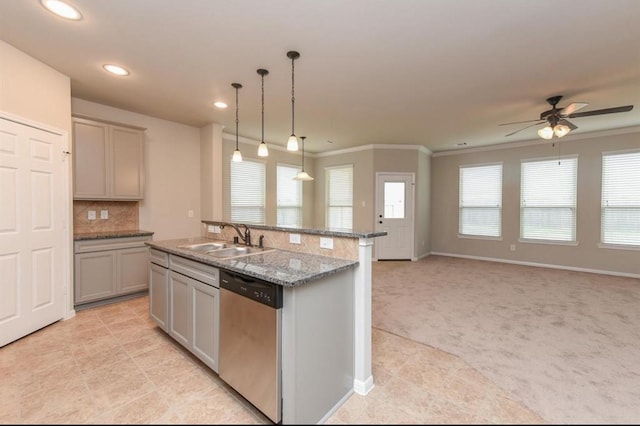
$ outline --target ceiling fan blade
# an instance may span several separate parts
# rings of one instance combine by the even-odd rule
[[[505,137],[507,137],[519,132],[528,128],[541,124],[547,122],[545,121],[540,121],[538,120],[537,122],[525,127],[510,133],[505,135]]]
[[[558,122],[558,124],[562,124],[568,126],[570,129],[572,131],[578,128],[577,126],[565,119],[560,119]]]
[[[588,103],[578,102],[574,102],[566,107],[562,108],[560,112],[562,116],[567,116],[575,112],[576,111],[585,107],[589,104]]]
[[[541,120],[539,119],[535,119],[537,120],[529,120],[516,122],[504,123],[498,125],[500,126],[516,124],[528,123],[536,121],[537,122]]]
[[[566,117],[570,118],[574,118],[590,116],[606,114],[624,112],[630,111],[633,109],[633,105],[626,105],[628,106],[623,106],[603,109],[583,112],[576,113],[570,114]]]

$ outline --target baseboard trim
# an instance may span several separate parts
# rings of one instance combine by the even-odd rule
[[[361,380],[354,380],[354,390],[357,394],[362,395],[366,395],[373,389],[374,385],[373,377],[371,374],[367,379],[363,381]]]
[[[547,268],[565,270],[591,273],[607,275],[634,278],[640,278],[640,274],[627,273],[614,271],[601,270],[560,265],[539,263],[505,259],[487,257],[439,252],[431,252],[430,255],[436,255],[454,257],[503,263],[514,264],[526,266],[530,266]]]

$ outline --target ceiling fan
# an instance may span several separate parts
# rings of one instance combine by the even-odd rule
[[[589,105],[588,103],[578,102],[572,103],[565,107],[558,108],[557,105],[563,96],[557,95],[545,99],[553,108],[541,113],[539,119],[499,124],[500,126],[533,122],[534,123],[505,135],[507,137],[526,129],[535,126],[545,123],[549,124],[538,131],[538,135],[545,139],[552,139],[553,136],[561,137],[565,135],[578,127],[566,119],[569,118],[575,118],[615,113],[631,111],[634,105],[629,105],[582,112],[575,112]]]

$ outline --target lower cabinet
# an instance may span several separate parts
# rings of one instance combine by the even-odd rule
[[[169,322],[168,312],[169,290],[169,272],[168,268],[151,262],[149,274],[150,278],[149,285],[149,289],[150,315],[164,332],[168,332]]]
[[[151,248],[150,279],[150,314],[154,321],[173,338],[196,356],[214,371],[218,373],[219,317],[219,270],[214,267],[177,256],[164,253],[167,257],[167,267],[163,266],[161,252]]]
[[[149,285],[148,259],[149,248],[144,243],[151,240],[151,237],[126,237],[118,238],[76,241],[74,245],[74,299],[75,305],[97,301],[146,290]]]

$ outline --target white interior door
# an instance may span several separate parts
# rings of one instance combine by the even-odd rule
[[[56,321],[63,318],[66,304],[64,299],[66,268],[64,215],[68,210],[68,194],[64,187],[67,177],[63,155],[65,137],[0,117],[0,347]]]
[[[376,256],[377,260],[407,259],[411,260],[413,256],[414,238],[414,173],[376,173],[376,231],[387,231],[386,236],[376,238],[375,245]]]

